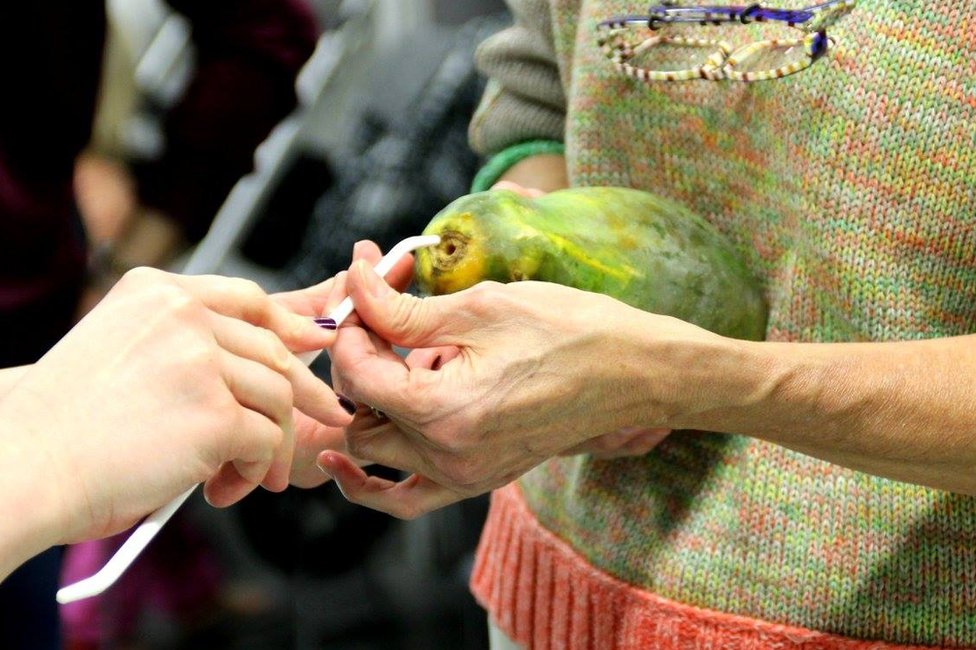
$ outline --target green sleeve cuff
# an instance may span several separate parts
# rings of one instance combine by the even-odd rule
[[[564,143],[548,140],[532,140],[513,145],[492,156],[476,175],[472,183],[471,193],[489,190],[507,170],[522,160],[533,156],[546,154],[563,155],[565,150]]]

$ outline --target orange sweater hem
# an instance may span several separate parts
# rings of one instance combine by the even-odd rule
[[[542,526],[528,508],[516,483],[493,492],[489,515],[480,542],[471,579],[472,593],[489,612],[495,624],[513,640],[531,649],[599,650],[921,650],[932,646],[911,646],[861,640],[704,609],[672,601],[626,583],[594,567],[565,542]]]

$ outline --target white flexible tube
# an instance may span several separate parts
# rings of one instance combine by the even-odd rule
[[[164,525],[194,491],[194,486],[147,517],[102,568],[94,575],[60,589],[56,595],[57,602],[64,604],[99,595],[111,586],[135,560]],[[441,239],[437,236],[416,236],[406,238],[394,246],[376,265],[375,271],[382,277],[389,273],[398,261],[407,254],[417,249],[438,244]],[[347,297],[327,315],[339,325],[355,310],[351,297]],[[297,355],[306,365],[310,365],[322,351],[315,351]]]

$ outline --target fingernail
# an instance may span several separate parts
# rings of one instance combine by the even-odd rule
[[[324,473],[331,478],[333,478],[333,474],[327,466],[331,464],[331,455],[323,452],[317,457],[316,462],[316,466]]]
[[[337,395],[338,401],[341,407],[351,415],[355,414],[357,410],[356,404],[348,398],[342,395]]]
[[[312,320],[320,327],[327,330],[337,330],[337,324],[335,320],[331,318],[327,317],[319,317]]]
[[[329,479],[333,479],[334,481],[334,478],[331,472],[326,469],[321,463],[316,463],[317,466],[323,474],[325,474]]]

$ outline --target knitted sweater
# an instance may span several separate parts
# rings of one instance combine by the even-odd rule
[[[491,82],[471,128],[472,145],[484,155],[535,137],[564,140],[571,184],[632,186],[678,200],[714,223],[734,242],[764,285],[770,311],[767,339],[782,341],[885,341],[950,336],[976,331],[976,4],[865,0],[828,31],[834,41],[827,55],[808,69],[783,79],[750,83],[725,81],[639,82],[620,75],[597,48],[595,25],[604,18],[647,10],[640,1],[524,0],[511,2],[516,24],[481,46],[478,63]],[[519,643],[542,648],[813,648],[976,647],[976,499],[861,474],[749,437],[677,431],[647,456],[606,462],[583,456],[551,460],[495,495],[472,579],[473,590],[502,630]],[[757,38],[766,25],[702,27],[736,45]],[[804,1],[784,0],[776,5],[800,9]]]

